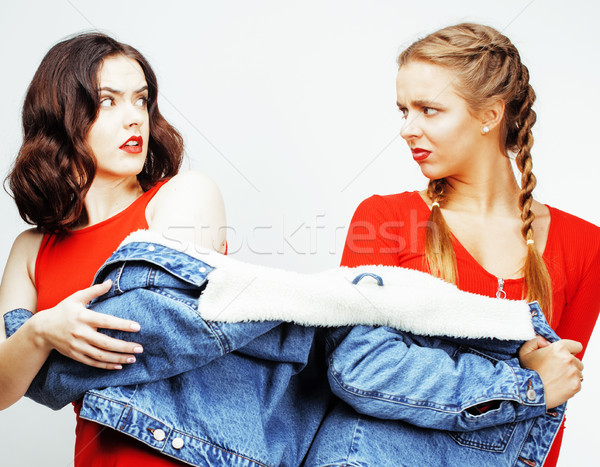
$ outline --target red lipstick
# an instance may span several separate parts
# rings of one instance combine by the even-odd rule
[[[133,154],[137,154],[142,152],[143,146],[143,138],[140,136],[132,136],[119,148],[128,153]]]
[[[411,148],[412,156],[413,154],[413,159],[418,162],[425,160],[430,154],[432,152],[419,148]]]

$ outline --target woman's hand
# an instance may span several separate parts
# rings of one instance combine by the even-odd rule
[[[583,348],[580,343],[572,340],[565,339],[552,343],[539,336],[524,343],[519,352],[519,359],[522,366],[536,371],[540,376],[544,385],[546,405],[549,410],[565,402],[581,390],[583,364],[575,355],[581,352]]]
[[[66,356],[87,365],[104,369],[122,369],[122,364],[135,363],[135,353],[141,353],[143,349],[139,344],[115,339],[96,331],[100,328],[134,332],[139,331],[140,325],[136,322],[115,317],[94,311],[86,308],[86,304],[93,299],[102,295],[109,291],[111,286],[111,280],[101,283],[74,293],[52,308],[38,312],[35,316],[37,322],[36,327],[36,335],[41,339],[40,344],[49,350],[54,349]]]

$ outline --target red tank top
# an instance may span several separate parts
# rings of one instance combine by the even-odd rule
[[[44,235],[36,260],[35,279],[38,296],[38,310],[51,308],[76,291],[90,286],[96,272],[129,233],[141,229],[148,229],[145,213],[147,205],[160,188],[166,181],[159,183],[143,194],[124,210],[100,223],[62,235]],[[88,467],[183,466],[184,464],[169,458],[133,439],[114,430],[86,420],[79,418],[80,400],[74,404],[77,417],[74,467]]]

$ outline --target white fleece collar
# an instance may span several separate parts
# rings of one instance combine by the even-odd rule
[[[421,335],[446,336],[466,338],[496,338],[506,340],[529,340],[535,335],[527,302],[492,298],[461,291],[455,286],[425,273],[400,267],[378,266],[363,266],[355,268],[339,268],[314,274],[305,274],[246,263],[194,245],[167,238],[159,233],[145,230],[132,233],[120,245],[137,242],[159,244],[189,255],[215,267],[209,276],[209,284],[201,296],[199,310],[205,320],[230,322],[280,320],[310,326],[377,325],[387,326]],[[351,281],[361,273],[374,273],[382,278],[384,286],[380,287],[372,277],[365,277],[355,286]]]

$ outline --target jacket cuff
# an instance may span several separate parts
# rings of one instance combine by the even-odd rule
[[[4,319],[6,335],[7,338],[11,337],[27,320],[33,316],[33,313],[25,309],[20,308],[12,310],[4,315]]]
[[[527,419],[546,413],[546,407],[544,386],[540,376],[536,371],[524,368],[519,365],[518,359],[514,358],[504,362],[513,370],[516,378],[518,395],[521,405],[517,408],[516,419],[521,420]]]

